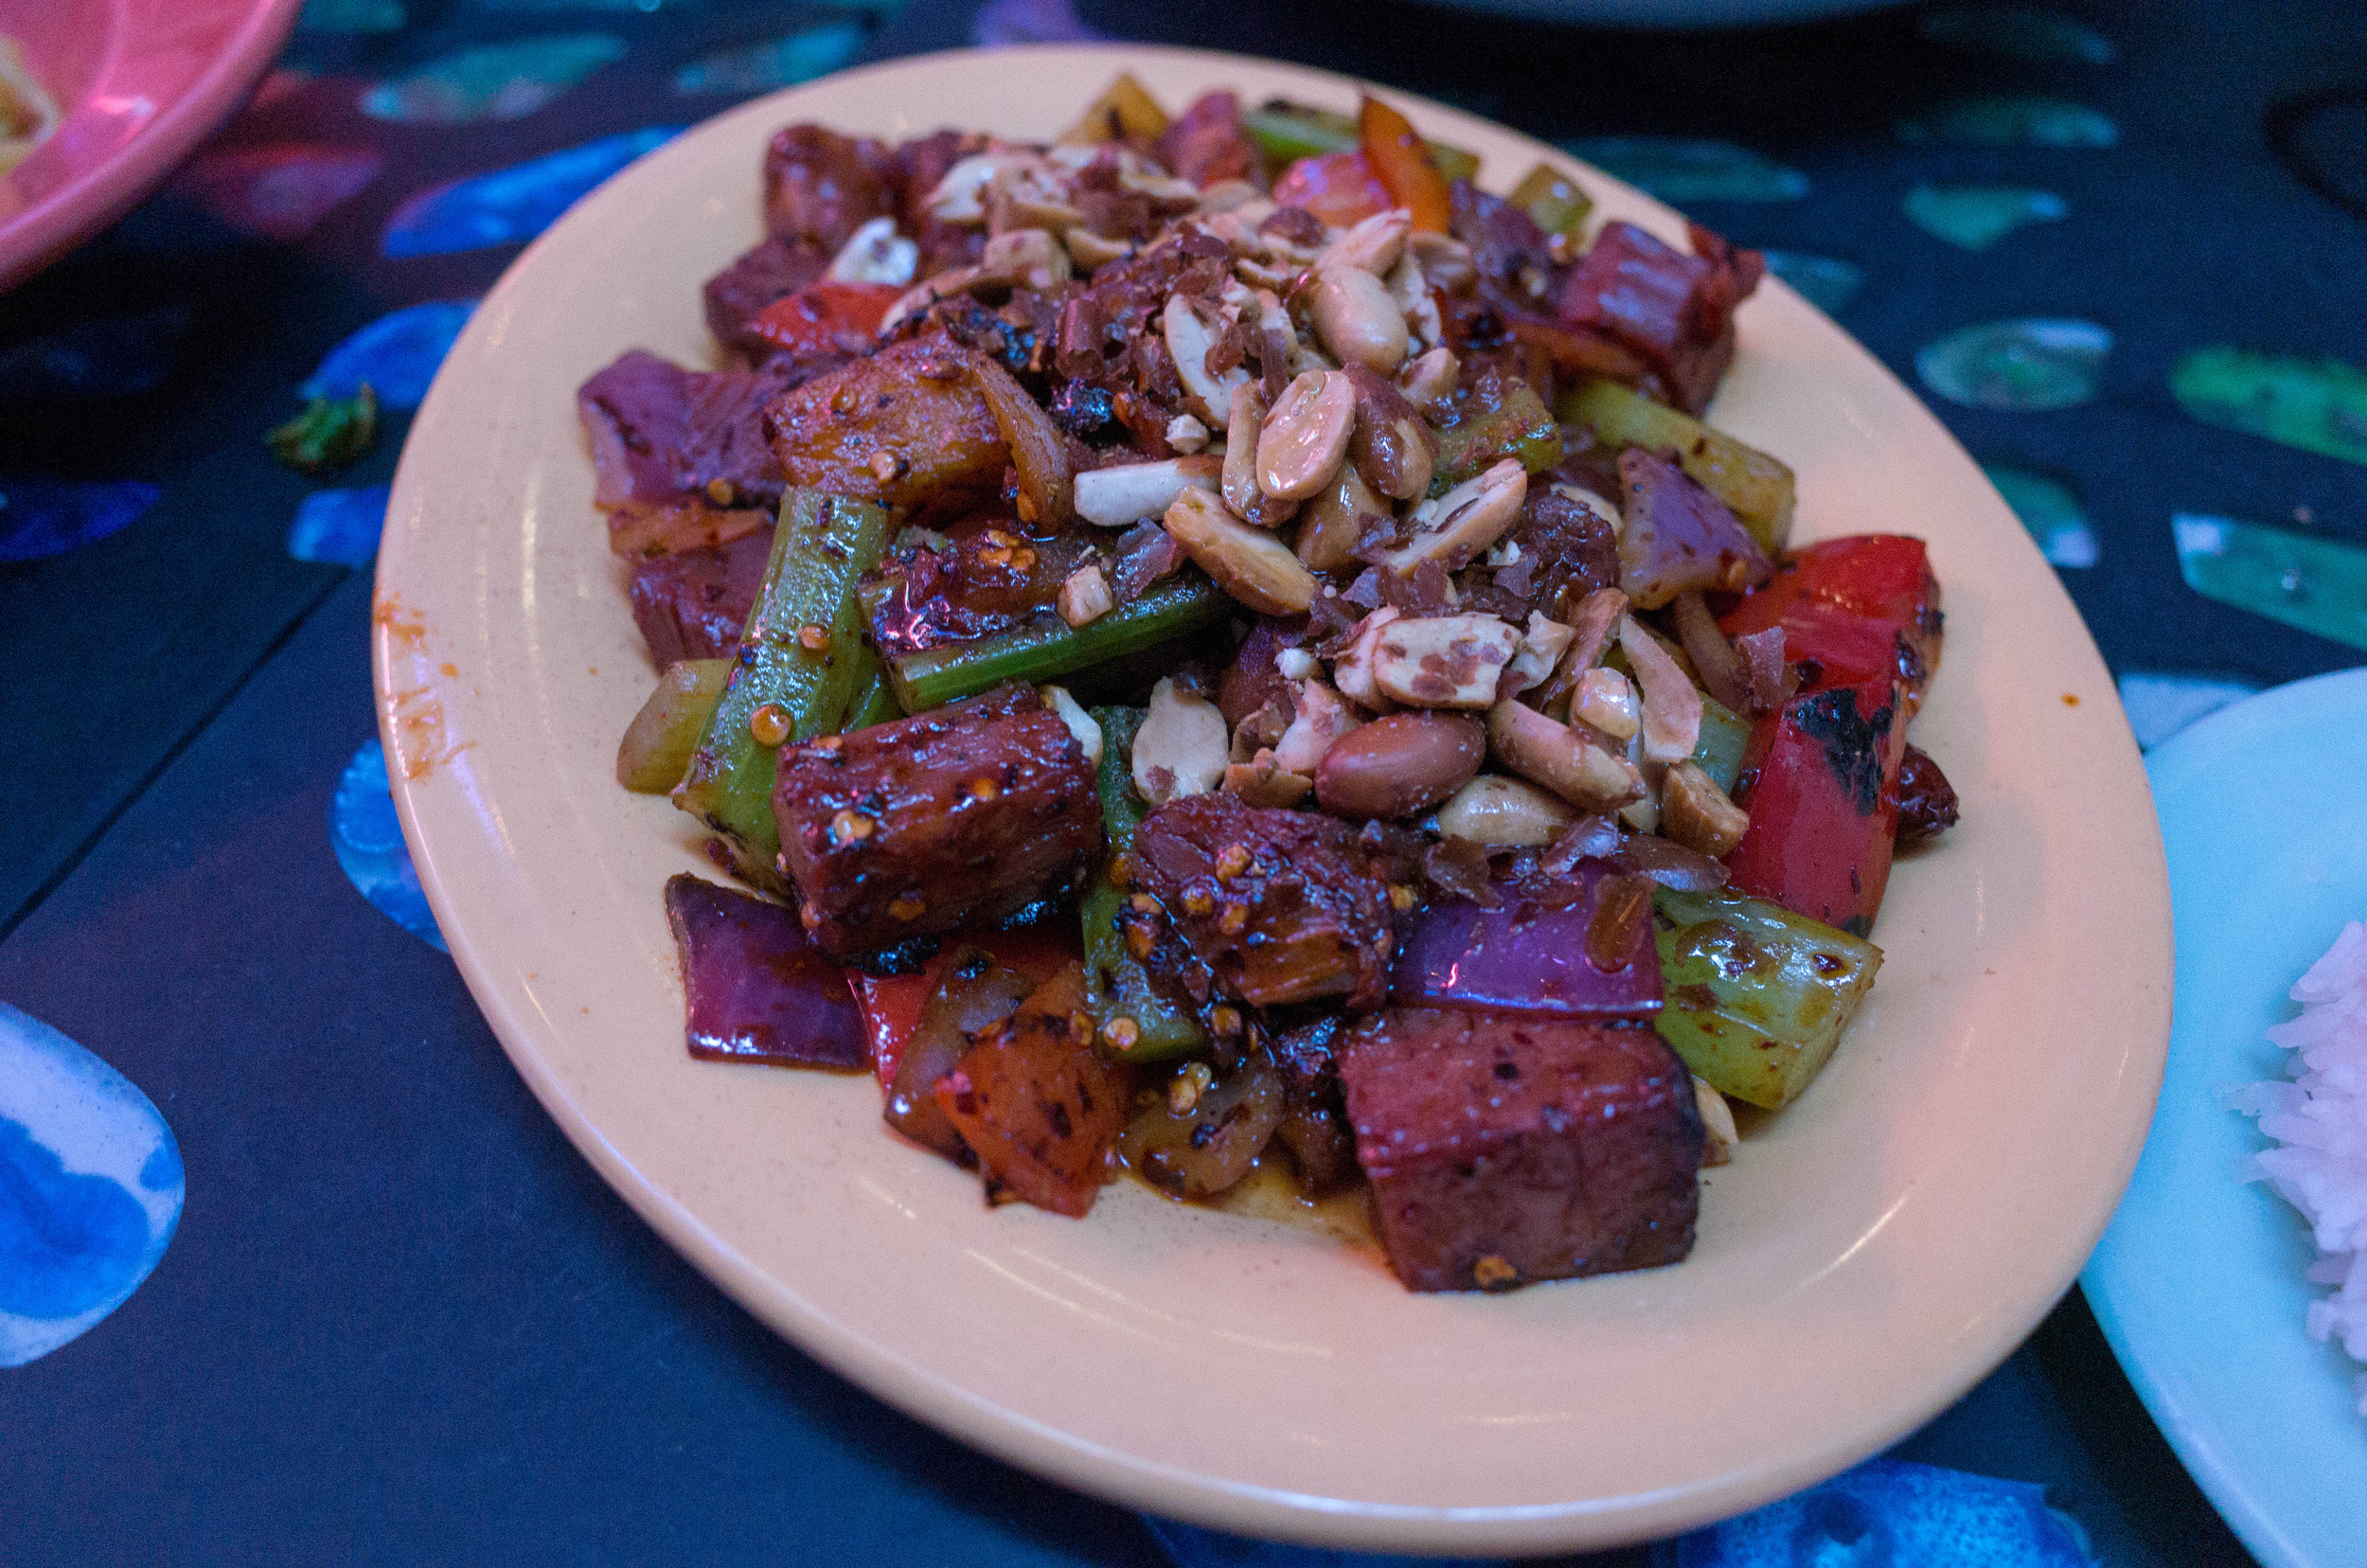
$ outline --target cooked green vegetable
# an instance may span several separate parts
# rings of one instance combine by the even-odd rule
[[[1088,978],[1103,1027],[1099,1038],[1108,1054],[1129,1061],[1161,1060],[1187,1054],[1205,1045],[1205,1036],[1188,1012],[1175,1007],[1154,989],[1142,965],[1128,951],[1116,924],[1129,894],[1112,882],[1105,866],[1083,897],[1081,912]],[[1142,709],[1100,706],[1090,711],[1104,738],[1096,781],[1111,864],[1130,853],[1137,827],[1148,811],[1132,786],[1130,753],[1133,738],[1145,719]],[[1131,1044],[1118,1050],[1110,1026],[1119,1019],[1131,1020],[1135,1031]]]
[[[1232,615],[1232,600],[1194,569],[1189,575],[1157,586],[1139,598],[1076,629],[1056,618],[973,641],[893,655],[887,663],[897,700],[905,712],[916,714],[1013,680],[1041,684],[1059,681],[1116,659],[1148,650],[1221,624]]]
[[[1593,201],[1579,187],[1547,163],[1539,162],[1507,197],[1512,205],[1524,208],[1538,226],[1549,235],[1578,236],[1593,209]]]
[[[656,688],[632,722],[619,746],[616,768],[619,783],[633,793],[667,793],[682,781],[700,739],[727,684],[733,662],[727,659],[676,661],[660,675]]]
[[[351,399],[314,398],[299,416],[267,433],[265,442],[282,464],[302,472],[315,473],[352,462],[367,452],[375,437],[378,404],[373,387],[365,382]]]
[[[1797,1097],[1827,1061],[1860,1000],[1872,987],[1883,956],[1875,945],[1768,902],[1727,891],[1680,892],[1662,887],[1655,895],[1653,925],[1664,979],[1664,1003],[1655,1026],[1691,1070],[1722,1093],[1771,1111]]]
[[[1243,129],[1269,161],[1279,166],[1319,154],[1356,151],[1360,145],[1359,125],[1354,116],[1277,101],[1241,115]],[[1433,162],[1450,181],[1474,179],[1481,164],[1477,155],[1462,149],[1426,140],[1425,145]]]
[[[1612,448],[1639,447],[1670,456],[1682,472],[1724,502],[1762,547],[1772,553],[1781,550],[1789,540],[1795,504],[1795,478],[1787,465],[1674,409],[1660,404],[1611,381],[1595,380],[1559,396],[1557,412],[1565,422],[1590,426],[1600,439]]]
[[[863,574],[877,565],[890,527],[889,514],[879,507],[809,490],[791,490],[783,500],[774,548],[729,680],[673,800],[721,836],[742,874],[760,886],[777,890],[784,885],[775,864],[779,842],[771,802],[780,744],[837,731],[849,711],[864,670],[862,611],[855,588]]]
[[[876,652],[867,644],[862,651],[862,669],[851,704],[841,731],[854,731],[904,717],[888,676]]]
[[[1534,390],[1524,381],[1510,379],[1503,383],[1500,399],[1493,407],[1482,407],[1475,397],[1467,403],[1459,421],[1438,433],[1439,447],[1429,494],[1437,497],[1506,457],[1518,458],[1529,473],[1541,472],[1561,462],[1565,449],[1559,426]]]
[[[1721,790],[1732,795],[1753,726],[1749,720],[1736,714],[1705,692],[1701,694],[1703,712],[1697,746],[1689,760],[1702,770]]]

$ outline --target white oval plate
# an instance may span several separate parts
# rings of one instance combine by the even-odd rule
[[[2252,1120],[2220,1103],[2220,1087],[2286,1077],[2289,1055],[2265,1039],[2265,1030],[2299,1011],[2287,993],[2350,920],[2367,918],[2367,668],[2302,681],[2247,700],[2205,718],[2159,747],[2148,760],[2166,846],[2176,930],[2176,1023],[2153,1131],[2127,1193],[2082,1278],[2097,1317],[2134,1386],[2192,1474],[2253,1555],[2270,1568],[2353,1568],[2367,1561],[2367,1420],[2356,1408],[2356,1363],[2303,1332],[2306,1302],[2323,1292],[2302,1276],[2315,1253],[2302,1217],[2264,1184],[2238,1183],[2237,1162],[2268,1146]]]
[[[616,176],[529,248],[478,309],[417,418],[395,487],[379,571],[376,677],[400,815],[427,893],[473,995],[527,1081],[587,1157],[662,1234],[759,1317],[880,1397],[1006,1459],[1109,1498],[1234,1530],[1369,1548],[1523,1552],[1631,1541],[1695,1524],[1808,1485],[1914,1429],[2002,1358],[2072,1281],[2133,1166],[2159,1078],[2169,996],[2168,918],[2159,842],[2138,757],[2110,682],[2058,581],[1970,460],[1902,386],[1829,322],[1772,279],[1742,312],[1742,352],[1716,411],[1719,422],[1799,470],[1803,537],[1895,528],[1927,535],[1950,613],[1948,650],[1916,733],[1962,792],[1966,823],[1896,874],[1878,933],[1890,957],[1873,1001],[1822,1082],[1708,1180],[1698,1250],[1682,1267],[1493,1297],[1410,1295],[1371,1257],[1299,1229],[1171,1204],[1131,1183],[1111,1187],[1088,1221],[982,1205],[976,1182],[886,1134],[866,1081],[693,1062],[682,1049],[682,995],[659,892],[669,873],[704,867],[682,815],[613,782],[614,745],[652,684],[605,541],[573,404],[578,383],[627,347],[703,360],[699,284],[759,238],[757,167],[769,133],[796,118],[895,136],[950,124],[1050,136],[1123,65],[1173,105],[1212,85],[1352,106],[1352,80],[1230,56],[1137,48],[1053,47],[920,58],[840,76],[725,114]],[[1442,105],[1409,105],[1428,132],[1484,154],[1486,182],[1502,189],[1552,150]],[[1606,209],[1682,240],[1675,215],[1599,175],[1584,177]]]

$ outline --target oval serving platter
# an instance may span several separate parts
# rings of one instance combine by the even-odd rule
[[[666,145],[587,198],[524,254],[479,308],[419,412],[397,477],[377,579],[375,673],[399,809],[426,892],[474,998],[529,1085],[588,1159],[670,1242],[764,1321],[880,1398],[1017,1465],[1126,1504],[1239,1532],[1379,1550],[1529,1552],[1623,1543],[1688,1527],[1806,1486],[1912,1431],[2001,1361],[2071,1283],[2134,1166],[2159,1080],[2168,1020],[2170,949],[2162,855],[2141,762],[2105,669],[2058,581],[1973,463],[1901,384],[1826,319],[1771,278],[1740,314],[1741,352],[1711,417],[1799,472],[1801,538],[1893,529],[1927,536],[1949,616],[1947,649],[1915,733],[1959,788],[1966,820],[1935,849],[1902,861],[1876,934],[1889,957],[1871,1002],[1814,1090],[1751,1131],[1734,1165],[1706,1173],[1699,1245],[1682,1266],[1490,1296],[1408,1294],[1376,1256],[1306,1228],[1172,1203],[1131,1182],[1112,1186],[1086,1221],[982,1204],[976,1181],[885,1132],[867,1079],[693,1062],[683,1049],[682,991],[659,893],[669,873],[706,868],[685,816],[614,783],[614,745],[652,683],[607,544],[573,404],[578,383],[628,347],[709,364],[699,285],[761,237],[757,168],[770,133],[801,118],[894,138],[950,125],[1049,138],[1124,67],[1174,107],[1216,85],[1348,108],[1359,83],[1269,62],[1189,51],[1065,46],[927,56],[838,76],[739,108]],[[1484,156],[1483,184],[1504,189],[1551,149],[1442,105],[1400,98],[1421,128]],[[1601,210],[1682,241],[1682,220],[1629,188],[1582,170]]]

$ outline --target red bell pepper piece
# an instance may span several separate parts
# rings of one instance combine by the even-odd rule
[[[943,966],[965,941],[950,939],[919,973],[883,978],[850,970],[847,973],[870,1044],[873,1063],[883,1093],[893,1084],[899,1061],[922,1010],[941,979]],[[996,960],[1041,983],[1081,956],[1080,938],[1072,922],[1053,921],[1009,931],[978,933],[966,940],[988,952]]]
[[[1450,187],[1405,115],[1369,96],[1362,98],[1359,112],[1360,149],[1368,167],[1387,192],[1392,205],[1408,209],[1415,231],[1448,233],[1451,215]]]
[[[1750,813],[1750,827],[1727,860],[1734,888],[1862,937],[1870,933],[1890,872],[1897,818],[1897,781],[1905,749],[1904,682],[1887,672],[1870,681],[1795,697],[1756,726],[1745,756],[1735,800]]]
[[[905,291],[896,285],[823,280],[774,302],[753,318],[746,330],[774,347],[793,354],[830,351],[857,353],[873,347],[881,319]]]
[[[1785,657],[1799,669],[1803,693],[1848,686],[1894,675],[1905,685],[1903,721],[1918,708],[1931,672],[1938,663],[1941,640],[1940,592],[1922,540],[1897,535],[1860,535],[1821,542],[1787,555],[1769,582],[1739,601],[1718,623],[1730,640],[1780,626],[1785,632]]]
[[[1272,199],[1281,206],[1298,205],[1331,226],[1348,227],[1367,217],[1389,210],[1395,204],[1388,188],[1382,184],[1362,153],[1353,151],[1322,154],[1297,160],[1286,169],[1272,189]]]

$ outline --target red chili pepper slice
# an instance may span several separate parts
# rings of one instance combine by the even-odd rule
[[[1734,890],[1755,896],[1861,937],[1869,934],[1884,892],[1892,860],[1897,818],[1897,779],[1905,750],[1904,682],[1887,674],[1853,686],[1837,686],[1794,698],[1756,726],[1745,757],[1736,799],[1750,814],[1750,828],[1727,862]]]

